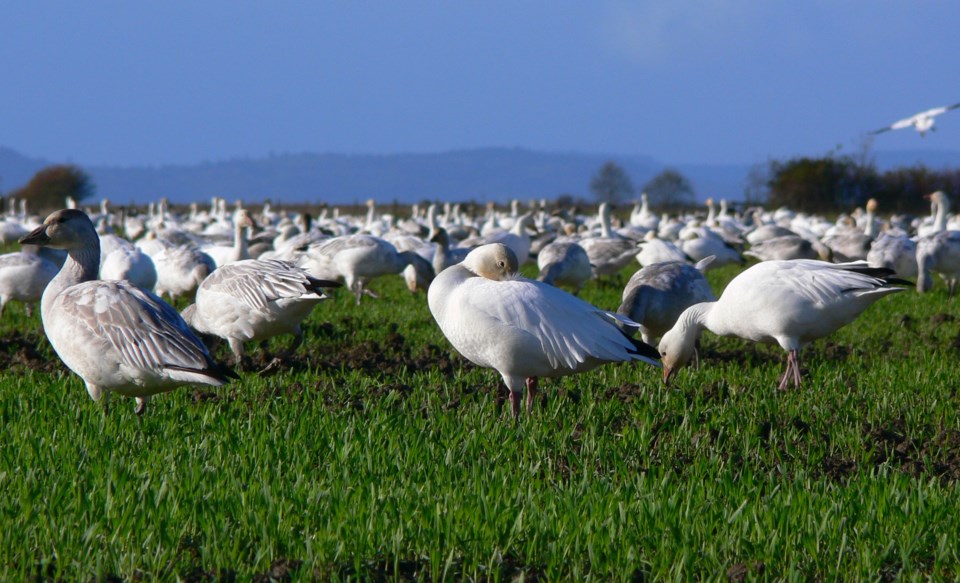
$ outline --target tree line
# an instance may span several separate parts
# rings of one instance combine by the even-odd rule
[[[775,208],[785,206],[801,212],[822,213],[845,211],[864,204],[873,197],[887,213],[922,213],[930,208],[923,196],[937,190],[944,190],[950,197],[960,193],[960,167],[935,170],[919,164],[880,172],[872,162],[847,156],[832,156],[800,157],[784,160],[773,160],[752,170],[742,193],[706,193],[712,196]],[[651,207],[664,211],[677,211],[699,205],[698,198],[693,184],[676,169],[666,168],[637,189],[628,173],[612,159],[603,164],[591,178],[589,188],[595,202],[634,202],[642,191],[647,194]],[[80,203],[95,196],[95,186],[87,173],[75,165],[61,164],[42,169],[24,186],[10,192],[5,196],[28,200],[31,208],[40,211],[62,208],[68,196]],[[590,202],[565,194],[558,197],[558,202]]]

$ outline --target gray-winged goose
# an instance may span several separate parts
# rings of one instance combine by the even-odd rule
[[[221,385],[236,374],[213,360],[204,345],[190,330],[177,312],[155,295],[124,281],[101,281],[96,279],[100,260],[99,239],[90,218],[80,210],[64,209],[53,213],[36,229],[21,239],[21,243],[64,249],[69,253],[66,262],[44,291],[41,302],[41,315],[46,335],[57,354],[69,368],[83,379],[89,394],[96,401],[103,399],[105,412],[110,392],[136,398],[138,415],[144,413],[149,397],[184,384]]]

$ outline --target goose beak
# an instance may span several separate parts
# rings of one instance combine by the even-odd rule
[[[663,379],[664,385],[669,385],[671,379],[675,374],[677,369],[664,365],[663,368]]]
[[[42,246],[49,243],[50,239],[46,232],[46,226],[45,224],[38,227],[28,234],[19,239],[19,243],[22,245],[33,245]]]

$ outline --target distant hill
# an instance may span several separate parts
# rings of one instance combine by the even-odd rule
[[[382,202],[410,203],[422,200],[467,200],[504,202],[510,199],[553,198],[563,194],[589,198],[589,180],[603,163],[612,159],[624,168],[638,189],[666,167],[677,169],[691,181],[700,200],[709,196],[742,199],[751,165],[665,164],[650,157],[532,151],[520,148],[485,148],[438,153],[381,155],[311,154],[286,154],[183,165],[145,166],[83,166],[96,186],[98,197],[108,197],[117,204],[141,203],[164,196],[176,203],[202,201],[214,196],[257,202],[268,199],[281,203],[317,203],[348,204],[372,198]],[[11,149],[0,147],[0,187],[5,192],[25,184],[37,170],[58,161],[27,157]],[[880,170],[922,163],[932,168],[960,165],[960,152],[918,151],[873,153]]]

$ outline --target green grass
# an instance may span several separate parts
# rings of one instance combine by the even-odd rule
[[[454,353],[429,315],[424,296],[406,293],[398,277],[373,283],[383,296],[357,307],[343,291],[317,309],[307,323],[308,338],[290,369],[265,378],[253,373],[221,390],[185,388],[153,399],[143,420],[134,417],[132,400],[114,396],[109,417],[88,397],[80,379],[60,366],[40,333],[40,320],[12,304],[0,328],[0,533],[0,579],[129,580],[373,579],[712,579],[954,579],[960,576],[960,382],[960,311],[941,287],[922,297],[910,291],[884,299],[852,325],[805,350],[806,385],[801,391],[775,392],[784,357],[781,350],[706,334],[702,368],[683,370],[672,387],[661,386],[660,371],[645,365],[616,365],[542,384],[549,402],[516,426],[510,419],[499,374],[474,367]],[[610,310],[619,304],[621,287],[593,284],[583,291],[585,299]],[[717,292],[738,270],[730,268],[709,274]],[[288,341],[279,338],[267,350],[276,352]]]

